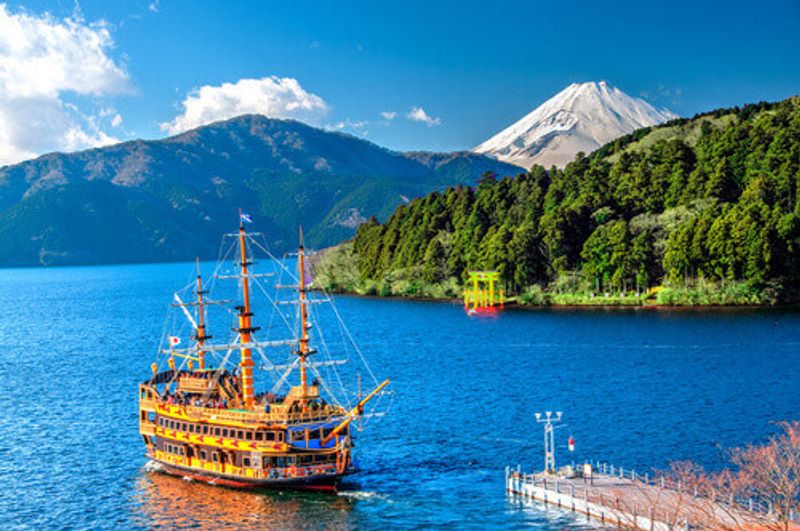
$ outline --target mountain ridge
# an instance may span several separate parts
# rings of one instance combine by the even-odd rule
[[[396,152],[351,135],[314,128],[296,120],[271,119],[260,115],[243,115],[162,139],[138,140],[72,153],[50,153],[0,170],[0,265],[50,265],[182,260],[215,257],[219,234],[228,230],[239,206],[251,212],[278,252],[294,245],[297,225],[303,221],[309,246],[327,246],[351,235],[356,224],[372,215],[385,216],[400,202],[452,184],[475,182],[485,170],[505,174],[517,174],[520,168],[471,153],[427,154],[427,162],[418,160],[419,155]]]
[[[657,109],[642,99],[629,96],[617,88],[609,86],[605,81],[571,84],[519,120],[475,147],[473,152],[494,156],[500,160],[529,168],[534,164],[563,167],[580,152],[587,154],[619,137],[641,128],[660,124],[679,117],[665,109]]]

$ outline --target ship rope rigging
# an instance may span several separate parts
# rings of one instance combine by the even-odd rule
[[[213,371],[215,382],[227,371],[234,374],[240,370],[232,356],[236,350],[254,352],[258,361],[251,368],[271,377],[271,386],[261,381],[263,391],[272,394],[280,393],[288,385],[292,373],[299,372],[304,383],[307,371],[332,402],[346,406],[349,412],[360,397],[360,392],[349,392],[345,382],[355,381],[363,372],[377,388],[379,382],[332,299],[326,292],[308,289],[309,282],[300,283],[307,274],[307,267],[295,274],[291,267],[314,253],[299,257],[297,253],[288,253],[280,260],[267,249],[264,234],[256,232],[248,233],[243,230],[239,233],[226,234],[220,247],[219,257],[211,275],[201,282],[199,262],[196,278],[174,293],[172,308],[162,333],[159,352],[167,357],[160,360],[162,365],[166,361],[174,373],[172,382],[182,371],[191,370],[197,365]],[[382,416],[390,409],[393,399],[392,391],[381,390],[370,404],[370,411],[360,413],[362,418]],[[249,283],[250,295],[260,295],[247,316],[243,307],[232,308],[227,303],[241,300],[242,283]],[[224,322],[233,322],[234,326],[226,342],[212,344],[210,330],[219,332]],[[255,264],[254,250],[272,271],[256,273],[247,268]],[[181,338],[191,337],[194,342],[178,348],[172,343],[174,337]],[[262,329],[248,324],[251,315],[264,316]],[[281,299],[283,293],[290,290],[300,294],[292,300]],[[338,337],[329,340],[329,334],[322,331],[332,325]],[[336,369],[356,361],[355,371],[343,371]],[[290,350],[285,362],[280,361],[280,351],[288,346]],[[210,298],[212,294],[221,290],[224,296],[219,299]],[[246,263],[239,259],[237,252],[246,257]],[[243,403],[249,398],[243,394]],[[328,326],[318,326],[322,321]]]

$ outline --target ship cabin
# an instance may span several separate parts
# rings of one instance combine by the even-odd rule
[[[349,423],[343,422],[347,412],[343,407],[330,404],[320,397],[318,384],[292,387],[284,397],[262,392],[254,397],[254,405],[248,409],[243,406],[240,377],[226,370],[169,370],[154,374],[152,378],[140,385],[140,431],[147,447],[147,454],[158,462],[202,474],[216,473],[223,477],[251,480],[290,481],[305,477],[340,476],[350,467]]]

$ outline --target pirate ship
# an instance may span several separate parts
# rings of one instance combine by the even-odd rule
[[[328,360],[316,361],[315,335],[325,343],[322,333],[312,334],[312,304],[330,302],[326,297],[312,299],[307,283],[306,260],[301,228],[297,262],[297,275],[291,274],[284,260],[276,260],[259,240],[260,233],[248,233],[244,228],[251,218],[240,213],[239,232],[225,236],[232,241],[209,282],[204,283],[199,266],[191,288],[195,300],[186,303],[177,291],[171,307],[185,318],[185,332],[192,335],[187,347],[183,347],[180,335],[165,335],[159,353],[161,364],[153,362],[151,377],[139,385],[139,414],[140,432],[153,467],[167,473],[219,485],[240,488],[275,487],[333,490],[343,477],[356,471],[352,456],[354,420],[381,414],[376,407],[365,413],[368,402],[379,403],[389,380],[379,383],[366,366],[375,388],[363,397],[360,391],[361,373],[358,373],[359,394],[348,394],[335,367],[350,360],[333,358],[327,347]],[[209,332],[209,308],[223,306],[234,325],[227,342],[214,342]],[[267,262],[281,272],[278,282],[268,286],[265,279],[277,273],[254,273],[253,249],[265,251]],[[255,287],[262,292],[271,313],[266,331],[257,326],[253,298]],[[232,311],[231,300],[213,300],[217,280],[238,280]],[[295,292],[289,301],[271,294],[267,287]],[[282,320],[289,337],[257,337],[272,335]],[[282,350],[287,364],[274,363]],[[283,273],[288,273],[293,284],[282,284]],[[257,383],[256,371],[271,376]],[[232,274],[225,274],[225,264],[233,262]],[[342,392],[335,392],[331,380],[339,382]],[[344,325],[335,311],[340,327]]]

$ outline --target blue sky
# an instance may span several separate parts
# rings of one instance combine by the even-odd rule
[[[20,24],[22,38],[33,41],[52,35],[79,41],[73,54],[54,53],[38,70],[18,76],[29,81],[0,97],[0,119],[25,121],[25,109],[36,109],[38,122],[49,124],[46,132],[34,134],[20,126],[0,128],[0,162],[47,151],[50,133],[56,149],[71,149],[138,137],[157,138],[240,107],[247,109],[281,91],[276,115],[296,116],[317,125],[353,133],[393,149],[466,150],[499,131],[572,82],[605,80],[626,92],[684,116],[711,109],[757,101],[781,99],[800,92],[800,4],[797,0],[745,2],[532,2],[367,2],[329,1],[233,2],[153,0],[118,2],[84,0],[80,2],[9,2],[4,9],[6,24]],[[4,56],[0,35],[0,64],[23,65],[39,46],[33,42],[13,57]],[[0,89],[18,79],[8,67],[5,81],[0,74]],[[242,79],[267,80],[248,87],[236,84]],[[182,102],[199,94],[191,111]],[[299,111],[289,111],[294,97],[302,104]],[[46,76],[64,70],[55,82]]]

